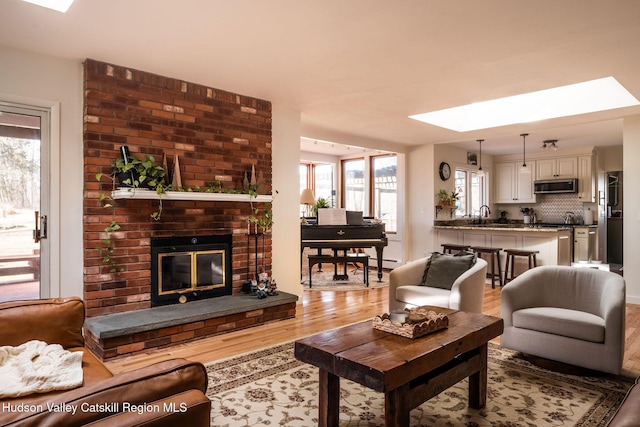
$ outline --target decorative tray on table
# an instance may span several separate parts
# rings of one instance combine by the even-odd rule
[[[381,314],[373,318],[373,328],[409,338],[417,338],[448,327],[449,323],[449,318],[444,314],[422,308],[414,309]]]

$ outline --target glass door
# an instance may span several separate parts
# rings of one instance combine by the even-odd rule
[[[46,248],[42,247],[47,237],[47,217],[43,203],[47,198],[48,192],[42,184],[43,166],[48,163],[42,161],[47,152],[44,143],[48,136],[49,111],[34,108],[0,103],[0,242],[0,301],[31,299],[40,299],[43,279],[41,257]]]

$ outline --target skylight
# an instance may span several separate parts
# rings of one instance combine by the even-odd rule
[[[66,13],[69,8],[74,0],[22,0],[39,6],[40,6],[55,10],[64,13]]]
[[[420,114],[410,116],[410,118],[441,127],[461,132],[484,129],[513,124],[530,122],[626,107],[640,104],[638,100],[630,93],[613,77],[598,79],[509,97],[486,101]]]

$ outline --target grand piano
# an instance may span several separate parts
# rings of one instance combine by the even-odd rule
[[[378,281],[381,281],[383,275],[382,270],[383,248],[388,245],[388,240],[385,234],[385,223],[365,223],[361,225],[301,225],[301,263],[305,247],[321,250],[325,248],[336,250],[347,250],[353,248],[366,248],[375,247],[376,251],[377,259]]]

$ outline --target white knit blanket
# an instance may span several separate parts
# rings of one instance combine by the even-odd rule
[[[15,347],[5,346],[0,346],[0,398],[21,396],[36,393],[43,393],[55,390],[65,390],[80,386],[83,381],[82,361],[83,351],[73,352],[65,350],[58,344],[47,344],[41,341],[34,340]]]

